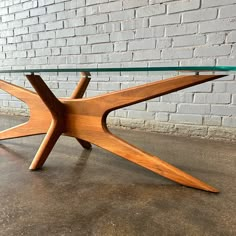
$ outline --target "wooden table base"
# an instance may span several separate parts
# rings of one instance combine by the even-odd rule
[[[37,93],[0,80],[0,89],[4,90],[23,101],[29,106],[30,112],[30,117],[28,122],[0,132],[0,140],[40,134],[47,133],[29,169],[34,170],[42,167],[56,142],[59,137],[63,134],[68,136],[75,137],[82,146],[87,149],[91,148],[92,143],[156,173],[180,184],[199,189],[212,192],[219,192],[217,189],[199,180],[154,156],[145,152],[121,139],[112,134],[108,129],[106,123],[106,116],[113,110],[137,103],[195,85],[219,78],[226,75],[200,75],[180,76],[160,81],[150,83],[90,98],[82,98],[90,80],[90,74],[83,71],[81,79],[78,85],[70,98],[57,99],[39,75],[25,75]]]

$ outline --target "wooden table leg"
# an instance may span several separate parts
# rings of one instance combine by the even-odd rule
[[[51,123],[52,117],[48,109],[44,103],[43,103],[41,98],[36,93],[32,91],[4,81],[0,80],[0,89],[1,89],[16,97],[20,100],[24,102],[28,105],[30,114],[28,121],[24,123],[8,129],[0,131],[0,140],[10,139],[35,135],[47,133]],[[89,72],[82,72],[80,80],[70,98],[74,99],[75,98],[79,98],[83,97],[91,78]],[[76,138],[83,148],[87,149],[91,149],[91,144],[87,141]]]
[[[108,131],[106,123],[106,116],[113,110],[143,101],[186,88],[195,85],[225,76],[226,75],[203,75],[179,76],[169,79],[155,82],[99,96],[91,98],[83,98],[59,100],[53,95],[40,76],[32,75],[28,75],[27,77],[52,115],[52,123],[42,144],[31,165],[31,169],[36,169],[42,167],[59,136],[63,133],[69,136],[75,137],[88,143],[93,143],[124,158],[167,178],[183,185],[212,192],[219,192],[215,188],[199,180],[156,157],[151,155],[128,143],[116,137]]]

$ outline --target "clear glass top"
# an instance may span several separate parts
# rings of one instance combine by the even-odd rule
[[[16,69],[0,70],[0,73],[30,73],[51,72],[100,72],[134,72],[163,71],[181,71],[198,72],[202,72],[206,71],[210,72],[219,71],[228,71],[228,72],[232,71],[236,71],[236,66],[174,66],[172,67],[131,67],[111,68],[84,68],[80,67],[76,68],[55,68],[35,69]]]

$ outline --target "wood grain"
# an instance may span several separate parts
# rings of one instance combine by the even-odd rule
[[[92,143],[156,173],[180,184],[199,189],[212,192],[218,192],[218,190],[211,186],[186,173],[179,169],[169,164],[157,157],[145,152],[121,139],[112,134],[108,129],[106,123],[107,114],[116,109],[137,103],[182,89],[225,76],[223,75],[201,75],[179,76],[169,79],[146,84],[119,91],[90,98],[82,98],[90,79],[90,74],[84,72],[83,78],[70,99],[57,99],[47,86],[40,76],[34,75],[27,75],[27,77],[41,99],[40,110],[37,107],[39,103],[36,99],[36,104],[32,110],[38,114],[51,113],[52,121],[49,129],[30,167],[32,170],[37,169],[42,167],[56,142],[61,134],[74,137],[86,148],[90,148]],[[11,93],[20,98],[23,96],[23,100],[31,107],[29,99],[25,99],[28,93],[22,92],[21,88],[18,88]],[[5,86],[4,89],[9,91],[9,87]]]

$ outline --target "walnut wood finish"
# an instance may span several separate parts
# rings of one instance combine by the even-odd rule
[[[26,75],[27,78],[35,89],[37,94],[5,82],[0,81],[0,88],[12,94],[25,102],[29,105],[31,112],[31,117],[28,123],[24,124],[29,126],[30,121],[33,119],[31,131],[21,130],[24,125],[0,133],[0,139],[8,138],[19,137],[18,133],[12,132],[20,128],[20,132],[24,132],[28,135],[32,135],[36,133],[44,133],[47,126],[48,131],[30,167],[31,171],[42,167],[56,142],[61,134],[74,137],[80,142],[83,147],[90,148],[92,143],[158,174],[183,185],[211,192],[219,192],[215,188],[197,179],[160,159],[157,157],[147,153],[117,137],[110,132],[106,125],[106,116],[113,110],[153,98],[208,81],[219,78],[225,75],[202,75],[180,76],[139,86],[90,98],[81,98],[85,91],[89,82],[89,73],[82,73],[82,79],[70,99],[57,99],[39,75]],[[43,126],[39,121],[37,116],[42,117],[47,117],[47,121],[43,120]],[[48,118],[50,116],[52,121],[49,123]],[[36,98],[33,101],[32,97]]]

